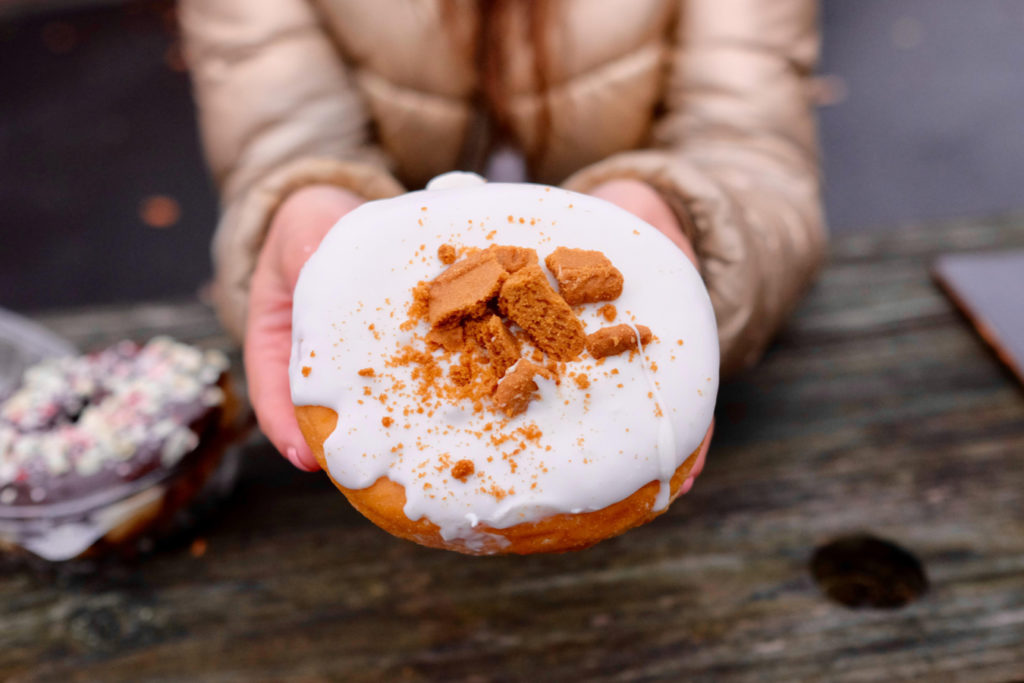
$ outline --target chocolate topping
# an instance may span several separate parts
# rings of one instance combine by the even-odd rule
[[[47,360],[25,371],[21,388],[0,406],[0,505],[40,505],[74,499],[122,481],[131,481],[159,468],[172,468],[197,445],[208,415],[224,402],[224,393],[217,385],[227,367],[227,359],[217,351],[206,352],[159,337],[141,348],[132,342],[123,342],[98,353],[80,357]]]

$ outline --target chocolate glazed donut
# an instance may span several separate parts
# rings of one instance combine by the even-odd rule
[[[170,518],[198,489],[216,467],[228,441],[228,429],[238,409],[230,390],[226,356],[216,351],[203,351],[160,337],[141,347],[128,341],[87,356],[47,360],[26,371],[21,388],[0,406],[0,540],[10,547],[25,547],[48,559],[65,560],[91,548],[92,552],[126,543]],[[62,526],[65,532],[57,543],[54,539]]]

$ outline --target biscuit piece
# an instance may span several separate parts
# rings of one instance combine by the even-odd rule
[[[506,245],[491,245],[486,251],[494,253],[501,266],[510,273],[515,272],[528,265],[535,264],[539,265],[538,257],[535,249],[522,247]]]
[[[543,271],[535,264],[523,268],[510,276],[502,286],[499,298],[499,305],[503,313],[527,333],[539,349],[558,360],[568,361],[577,356],[584,349],[585,337],[582,325],[569,306],[549,284]]]
[[[603,328],[591,334],[586,337],[586,347],[591,356],[597,359],[621,353],[628,350],[633,351],[637,350],[637,332],[639,332],[641,345],[647,345],[654,338],[648,326],[636,325],[636,332],[631,325],[623,324],[614,326]]]
[[[568,304],[573,305],[613,300],[621,295],[623,287],[623,276],[601,252],[560,247],[546,257],[545,263],[557,280],[560,293]]]
[[[497,295],[508,274],[498,261],[495,254],[480,250],[456,262],[429,284],[428,319],[433,327],[452,327],[465,318],[481,316],[486,310],[488,301]]]
[[[487,352],[498,376],[503,375],[507,369],[516,363],[520,356],[520,348],[518,342],[509,331],[498,315],[491,315],[482,321],[473,325],[470,329],[473,337]]]
[[[530,401],[538,397],[539,388],[533,378],[537,374],[551,378],[546,369],[522,358],[499,382],[493,396],[493,400],[496,406],[500,410],[508,417],[513,417],[525,411]]]
[[[426,336],[426,341],[434,348],[441,347],[450,352],[461,351],[465,346],[464,332],[463,327],[436,327],[431,329]]]

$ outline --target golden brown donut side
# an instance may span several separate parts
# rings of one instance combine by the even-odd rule
[[[426,546],[453,550],[468,554],[528,554],[544,552],[561,552],[582,549],[652,520],[667,509],[652,510],[660,484],[656,481],[650,482],[623,500],[596,511],[574,514],[564,513],[534,522],[523,523],[504,529],[496,529],[483,525],[478,529],[486,533],[504,537],[508,545],[470,549],[461,540],[444,541],[438,526],[424,519],[412,521],[403,514],[406,500],[404,487],[383,476],[366,489],[350,489],[342,486],[328,473],[323,444],[337,424],[338,416],[334,410],[320,406],[296,406],[295,412],[301,431],[319,463],[335,485],[358,511],[378,526],[394,535]],[[671,500],[675,499],[696,461],[703,442],[676,470],[670,482]]]

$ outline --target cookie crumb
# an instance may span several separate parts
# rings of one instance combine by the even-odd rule
[[[421,281],[413,288],[412,295],[412,300],[407,309],[407,320],[401,324],[400,329],[404,331],[411,330],[422,319],[427,317],[429,306],[429,283],[425,281]]]
[[[461,365],[452,365],[449,370],[449,376],[453,383],[459,386],[465,386],[469,384],[472,379],[472,371],[468,367]]]
[[[456,462],[451,471],[452,477],[460,481],[465,482],[468,477],[474,474],[475,470],[475,465],[471,460],[463,459]]]
[[[384,416],[381,421],[383,426],[387,428],[391,427],[395,420],[389,416]]]
[[[439,260],[446,265],[450,265],[454,263],[456,259],[456,249],[450,244],[445,243],[439,246],[437,253]]]
[[[368,367],[359,370],[357,374],[363,377],[375,377],[375,371],[372,367]]]
[[[310,375],[311,371],[311,367],[309,366],[303,366],[301,369],[301,373],[303,377],[307,377]]]
[[[586,337],[586,347],[591,356],[597,359],[621,353],[628,350],[633,351],[638,350],[637,339],[637,331],[640,336],[640,345],[647,345],[654,338],[648,326],[636,325],[636,332],[631,325],[623,324],[614,326],[603,328],[591,334]]]
[[[613,322],[617,316],[617,310],[615,306],[611,304],[605,304],[596,311],[608,322]]]

